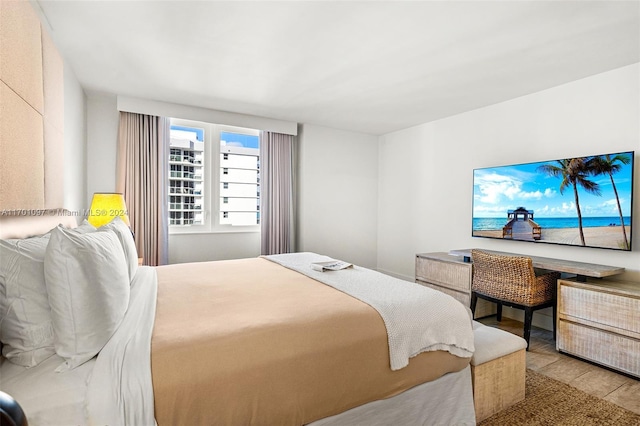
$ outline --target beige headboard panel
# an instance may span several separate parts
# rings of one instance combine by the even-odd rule
[[[64,188],[63,176],[64,128],[64,64],[61,57],[28,0],[0,1],[0,210],[11,209],[32,209],[53,208],[63,206]]]
[[[78,225],[76,219],[69,211],[61,209],[51,209],[49,210],[41,210],[33,213],[36,214],[26,214],[32,212],[25,211],[25,214],[6,215],[4,216],[0,215],[0,239],[23,238],[46,233],[59,224],[69,228],[74,228]]]

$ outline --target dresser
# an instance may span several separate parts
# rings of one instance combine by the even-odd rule
[[[603,279],[595,280],[590,278],[585,282],[579,282],[574,279],[558,279],[558,315],[556,347],[559,351],[574,355],[640,378],[640,283],[607,280]]]
[[[415,281],[420,284],[443,292],[450,295],[467,307],[470,307],[472,275],[472,264],[464,261],[461,256],[457,256],[442,252],[436,252],[432,253],[421,253],[416,255],[415,272]],[[479,298],[475,313],[475,318],[479,318],[497,313],[496,312],[496,304],[480,299]]]

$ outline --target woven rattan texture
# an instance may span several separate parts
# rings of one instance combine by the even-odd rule
[[[472,250],[473,270],[472,290],[496,299],[503,300],[526,306],[536,306],[553,300],[556,281],[560,278],[560,274],[556,272],[549,273],[536,277],[531,258],[526,257],[497,255],[474,249]]]

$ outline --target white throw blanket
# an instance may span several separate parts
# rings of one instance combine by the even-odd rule
[[[154,401],[150,361],[151,339],[155,317],[157,293],[157,277],[155,269],[150,267],[139,267],[135,276],[131,283],[131,289],[129,307],[119,327],[98,355],[88,386],[87,395],[87,412],[90,424],[99,425],[128,425],[151,426],[156,424],[154,414]]]
[[[387,329],[391,369],[398,370],[408,365],[410,358],[426,351],[444,350],[460,357],[472,357],[474,350],[474,343],[471,319],[465,307],[451,296],[418,284],[394,278],[372,270],[356,266],[344,270],[319,272],[311,269],[311,263],[331,260],[331,258],[313,253],[294,253],[287,254],[263,256],[267,259],[321,282],[345,293],[373,307],[381,316]]]

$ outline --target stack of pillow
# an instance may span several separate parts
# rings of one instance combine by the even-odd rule
[[[0,339],[3,355],[13,363],[31,368],[55,353],[66,360],[56,371],[62,371],[74,368],[93,358],[103,347],[118,327],[128,307],[131,282],[138,268],[138,258],[133,237],[129,228],[119,217],[97,229],[87,222],[72,230],[59,226],[44,235],[24,239],[0,240]]]

